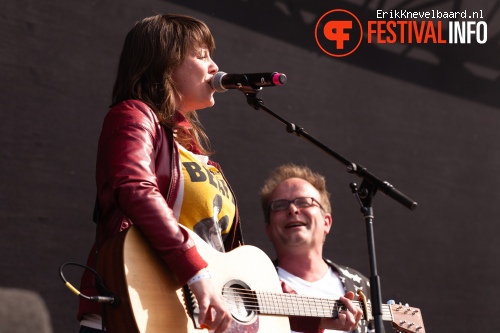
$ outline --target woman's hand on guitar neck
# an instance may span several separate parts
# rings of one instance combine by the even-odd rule
[[[320,327],[326,329],[332,329],[344,331],[350,331],[356,329],[360,320],[361,320],[363,314],[361,309],[357,307],[350,301],[354,299],[354,293],[348,291],[344,297],[340,297],[339,300],[344,304],[346,309],[340,312],[339,313],[337,318],[322,318],[321,320]]]
[[[214,331],[214,333],[222,333],[228,328],[232,317],[225,301],[220,292],[216,292],[211,279],[202,279],[190,285],[190,288],[197,300],[199,307],[198,323],[203,327]]]

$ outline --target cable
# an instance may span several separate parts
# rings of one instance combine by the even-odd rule
[[[59,272],[60,276],[66,287],[76,295],[85,299],[99,303],[109,303],[114,306],[118,306],[120,302],[119,298],[115,295],[108,289],[104,285],[103,281],[97,272],[93,269],[87,266],[80,264],[72,262],[66,262],[60,266]],[[78,266],[90,270],[95,276],[98,289],[104,296],[99,295],[95,296],[88,296],[83,294],[66,280],[64,276],[63,271],[64,267],[69,265]]]

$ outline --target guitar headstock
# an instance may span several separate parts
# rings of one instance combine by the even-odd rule
[[[412,307],[406,305],[396,304],[392,304],[388,306],[391,308],[393,320],[392,323],[393,327],[398,331],[406,333],[425,333],[425,328],[423,322],[422,315],[420,309]]]

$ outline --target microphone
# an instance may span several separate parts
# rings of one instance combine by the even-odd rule
[[[221,93],[226,91],[229,89],[239,89],[250,88],[253,90],[260,90],[262,87],[284,85],[288,79],[285,74],[276,72],[264,73],[236,74],[230,74],[220,71],[215,74],[210,82],[211,85],[215,91]]]

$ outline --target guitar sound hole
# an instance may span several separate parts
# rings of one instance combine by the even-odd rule
[[[240,322],[247,323],[254,320],[257,316],[258,305],[255,295],[248,285],[241,281],[237,280],[231,280],[225,284],[222,293],[227,303],[231,313],[234,319]]]

